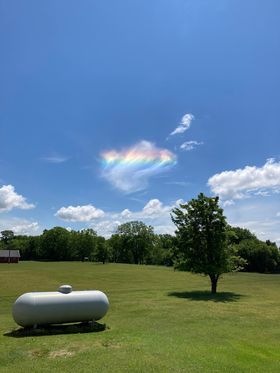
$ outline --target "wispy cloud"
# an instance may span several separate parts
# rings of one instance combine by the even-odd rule
[[[193,141],[187,141],[182,144],[181,143],[180,149],[184,151],[190,151],[194,149],[198,146],[203,145],[203,142]]]
[[[253,195],[264,196],[271,194],[280,192],[280,162],[277,162],[273,159],[268,159],[262,167],[251,166],[247,166],[244,168],[231,171],[224,171],[213,176],[208,180],[208,184],[213,192],[221,197],[221,199],[226,200],[242,199],[247,198]]]
[[[178,134],[182,134],[183,133],[190,128],[191,124],[194,119],[195,118],[193,114],[189,113],[186,113],[181,119],[181,121],[179,125],[175,128],[173,132],[170,133],[170,137],[171,136]]]
[[[69,159],[69,157],[67,157],[60,155],[56,154],[54,155],[46,156],[41,158],[41,160],[42,160],[48,163],[52,163],[57,164],[67,162]]]
[[[9,211],[15,208],[22,209],[31,209],[35,207],[35,205],[34,204],[30,204],[26,202],[26,198],[16,192],[14,186],[10,185],[3,185],[0,189],[0,212],[2,212]]]
[[[164,183],[167,185],[175,185],[183,187],[185,187],[191,184],[189,183],[191,182],[183,181],[168,181]]]
[[[102,160],[102,176],[116,188],[124,192],[129,193],[144,190],[148,185],[149,179],[154,176],[166,171],[173,167],[176,163],[176,156],[169,150],[156,147],[155,144],[148,141],[140,141],[140,142],[131,147],[119,151],[115,150],[106,151],[101,154]]]

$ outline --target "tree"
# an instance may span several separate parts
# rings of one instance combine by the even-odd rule
[[[265,242],[258,240],[247,239],[242,241],[237,246],[237,251],[240,256],[246,260],[245,271],[253,272],[268,273],[274,273],[280,270],[280,255],[279,250],[276,245],[272,243],[268,240]]]
[[[14,232],[11,230],[3,230],[5,231],[1,231],[1,240],[7,245],[14,237]]]
[[[169,266],[173,266],[175,257],[176,257],[176,250],[177,252],[176,241],[177,241],[176,237],[169,234],[158,234],[160,235],[155,235],[154,244],[151,249],[148,256],[147,261],[148,264],[163,265]]]
[[[221,274],[231,271],[236,267],[236,262],[238,258],[233,256],[231,252],[230,247],[227,243],[226,229],[227,225],[225,216],[223,214],[223,209],[219,207],[219,197],[207,197],[201,192],[197,198],[192,200],[185,204],[180,205],[180,208],[173,209],[171,217],[177,228],[176,234],[178,239],[179,258],[175,268],[182,270],[188,270],[195,273],[201,273],[210,277],[211,283],[211,292],[216,294],[217,288],[217,284]]]
[[[94,260],[98,262],[102,262],[104,265],[107,260],[108,260],[109,254],[109,248],[108,243],[107,243],[105,238],[103,237],[97,237],[96,251],[95,252],[94,256]]]
[[[53,260],[57,261],[66,260],[71,260],[71,249],[69,246],[70,231],[69,233],[67,229],[60,227],[55,227],[49,230],[44,230],[44,231],[41,237],[41,255],[43,259]]]
[[[79,252],[79,256],[81,260],[85,260],[85,258],[93,258],[96,250],[97,242],[97,234],[94,230],[89,228],[90,229],[84,229],[79,232],[78,236],[79,236],[78,240],[80,245]]]
[[[115,244],[117,249],[121,251],[118,256],[118,261],[139,264],[143,264],[151,246],[153,245],[154,237],[153,227],[147,225],[140,221],[132,221],[120,225],[117,229],[116,234],[112,236],[113,238],[110,242]]]
[[[233,227],[229,225],[227,227],[227,234],[228,240],[230,244],[239,244],[244,240],[253,240],[257,241],[257,237],[247,229],[238,227]]]

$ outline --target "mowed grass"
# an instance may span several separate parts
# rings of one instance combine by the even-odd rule
[[[280,372],[280,276],[255,274],[239,273],[225,275],[218,285],[219,294],[213,298],[208,292],[209,283],[207,278],[182,272],[174,272],[172,268],[115,264],[73,263],[65,263],[22,262],[17,265],[0,264],[0,372],[121,372],[161,372]],[[106,330],[98,332],[81,333],[86,330],[75,328],[54,330],[54,334],[42,333],[28,336],[13,334],[12,331],[18,328],[11,317],[11,308],[16,298],[24,292],[57,290],[58,286],[69,282],[76,290],[91,289],[100,289],[108,295],[110,302],[109,312],[100,323],[106,323]]]

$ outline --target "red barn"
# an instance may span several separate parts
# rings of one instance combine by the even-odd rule
[[[20,254],[19,250],[0,250],[0,263],[17,263],[19,262]]]

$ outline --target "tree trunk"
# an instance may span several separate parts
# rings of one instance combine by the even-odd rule
[[[209,275],[209,276],[211,280],[211,292],[212,294],[216,294],[217,292],[217,285],[219,277],[219,275]]]

